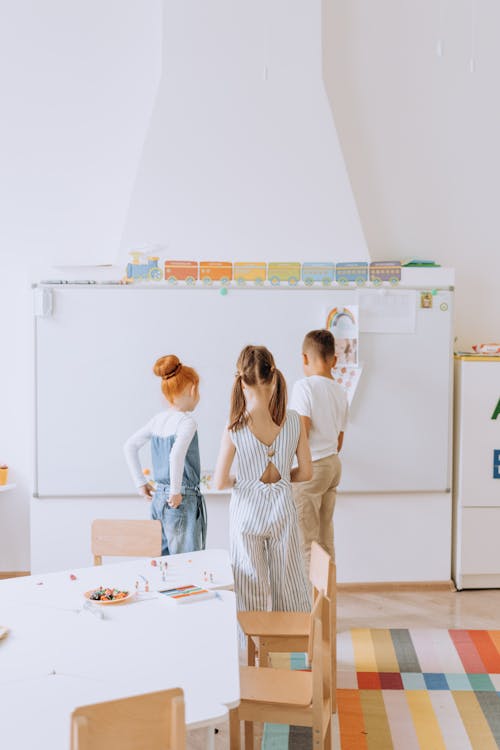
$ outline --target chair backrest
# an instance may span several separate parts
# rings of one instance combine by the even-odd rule
[[[186,731],[184,711],[184,697],[182,689],[176,688],[117,700],[79,707],[73,711],[71,718],[71,750],[157,750],[184,750],[186,741]]]
[[[330,608],[330,604],[326,597],[320,592],[315,602],[311,612],[308,648],[308,655],[311,666],[312,676],[312,711],[322,713],[325,722],[332,712],[331,650]]]
[[[132,520],[110,519],[97,519],[92,522],[91,533],[91,547],[95,565],[102,564],[102,555],[119,556],[126,556],[155,557],[161,555],[161,522],[157,520]]]
[[[327,597],[331,584],[331,559],[329,555],[317,542],[313,541],[311,545],[311,550],[309,576],[309,580],[313,587],[313,601],[315,601],[319,592],[323,592]]]
[[[327,628],[329,642],[327,648],[329,654],[330,664],[325,670],[321,679],[328,682],[331,699],[332,710],[336,710],[336,670],[337,666],[336,643],[337,625],[336,602],[336,567],[327,552],[317,543],[313,541],[311,547],[310,578],[313,588],[313,613],[319,597],[324,594],[328,610],[322,623],[323,631],[322,638],[326,636],[325,628]],[[312,646],[310,642],[310,658],[312,661]],[[312,620],[311,622],[310,638],[312,636]]]

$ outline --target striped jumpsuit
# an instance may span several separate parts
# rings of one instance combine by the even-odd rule
[[[288,411],[281,429],[271,446],[267,446],[256,438],[247,426],[229,433],[235,446],[238,463],[237,480],[233,488],[230,506],[230,548],[238,610],[267,610],[271,593],[271,610],[284,611],[310,611],[310,600],[300,548],[297,512],[291,490],[290,473],[300,434],[300,417],[295,411]],[[273,463],[281,477],[276,483],[263,483],[260,479],[263,475],[269,462]]]

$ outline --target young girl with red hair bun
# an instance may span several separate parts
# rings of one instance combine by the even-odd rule
[[[133,480],[141,495],[152,500],[151,517],[162,522],[162,554],[167,555],[204,549],[206,536],[206,508],[204,498],[200,491],[200,459],[198,443],[197,424],[192,414],[199,401],[199,377],[194,369],[185,365],[174,354],[158,358],[153,368],[154,373],[161,378],[161,390],[170,407],[155,416],[128,439],[124,447],[125,455]],[[145,480],[139,457],[139,449],[150,440],[155,489]]]

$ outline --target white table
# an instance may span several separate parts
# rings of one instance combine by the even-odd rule
[[[218,589],[216,598],[184,605],[174,604],[154,590],[192,583],[219,589],[232,586],[232,575],[227,552],[222,549],[165,557],[168,562],[166,580],[162,581],[160,565],[154,567],[148,559],[0,581],[0,624],[10,627],[9,635],[0,642],[0,747],[30,750],[34,747],[69,750],[70,713],[76,706],[179,686],[185,691],[186,721],[189,727],[212,726],[240,701],[236,611],[234,593]],[[118,605],[93,605],[102,618],[85,609],[83,592],[101,585],[133,590],[139,573],[148,579],[152,592]],[[203,582],[203,571],[213,572],[213,582]]]

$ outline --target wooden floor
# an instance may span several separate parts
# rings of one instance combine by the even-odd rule
[[[500,589],[453,592],[449,591],[417,591],[391,592],[349,593],[343,591],[338,593],[338,630],[342,631],[357,627],[384,628],[390,627],[415,628],[422,627],[455,628],[500,629]],[[206,734],[198,730],[188,734],[188,750],[203,750],[207,747]],[[215,738],[214,746],[216,750],[229,750],[227,726],[221,726]]]
[[[419,627],[456,628],[500,628],[500,589],[493,590],[451,591],[420,591],[361,593],[350,593],[342,592],[338,594],[338,628],[342,630],[358,627],[384,628],[389,627],[415,628]]]

